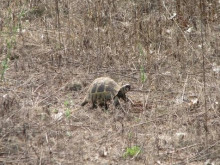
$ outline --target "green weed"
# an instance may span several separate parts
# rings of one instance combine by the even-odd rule
[[[141,151],[140,147],[136,146],[132,146],[134,147],[128,147],[123,155],[124,158],[127,158],[129,155],[129,157],[133,157],[139,154]]]
[[[16,37],[17,33],[21,30],[21,18],[23,17],[24,13],[23,9],[18,15],[18,22],[13,22],[12,15],[13,15],[11,9],[8,9],[8,17],[5,21],[6,28],[7,30],[3,32],[1,32],[2,36],[4,36],[4,39],[6,43],[6,48],[7,52],[6,56],[3,60],[1,64],[1,81],[2,81],[6,78],[4,77],[6,72],[9,67],[9,63],[11,55],[12,50],[16,45]]]
[[[69,107],[70,105],[70,103],[67,99],[64,103],[65,108],[66,107]]]
[[[67,131],[66,134],[69,138],[70,137],[72,136],[72,133],[69,131]]]
[[[53,109],[53,113],[57,114],[58,113],[58,109]]]
[[[65,112],[66,117],[69,118],[70,118],[71,114],[71,112],[69,108],[67,108]]]
[[[146,74],[144,70],[144,68],[145,67],[141,66],[140,71],[140,78],[142,83],[144,83],[146,80]]]
[[[1,81],[5,80],[4,79],[4,76],[6,71],[8,68],[8,63],[9,59],[7,56],[2,62],[1,67],[2,65],[1,76]]]

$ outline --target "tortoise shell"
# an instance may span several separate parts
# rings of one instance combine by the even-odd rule
[[[96,79],[92,82],[92,83],[89,88],[86,96],[82,104],[81,105],[83,106],[89,102],[93,104],[93,107],[96,107],[96,104],[103,105],[107,108],[107,102],[111,100],[114,100],[114,103],[116,107],[119,103],[118,99],[121,98],[125,100],[126,98],[125,93],[130,90],[130,85],[127,84],[127,85],[121,87],[121,86],[117,84],[114,80],[108,77],[101,77]]]

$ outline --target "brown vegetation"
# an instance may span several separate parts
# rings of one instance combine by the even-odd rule
[[[220,164],[220,28],[220,2],[216,0],[194,0],[190,1],[152,0],[62,0],[0,0],[0,71],[1,75],[0,90],[0,165],[17,164],[98,164],[200,164],[207,163]],[[133,90],[127,94],[134,101],[134,105],[122,102],[120,107],[116,108],[111,105],[108,111],[104,111],[100,108],[92,109],[88,106],[80,107],[89,85],[94,79],[101,76],[108,76],[122,84],[129,82]],[[129,149],[139,151],[133,154],[128,154]]]

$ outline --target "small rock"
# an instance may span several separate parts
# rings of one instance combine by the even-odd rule
[[[106,147],[104,147],[100,149],[99,154],[101,157],[106,157],[108,153]]]
[[[212,159],[207,159],[204,163],[204,165],[214,165],[214,163],[210,160]]]

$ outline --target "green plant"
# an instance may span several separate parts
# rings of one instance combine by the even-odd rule
[[[19,22],[18,23],[14,22],[13,23],[12,14],[13,16],[11,9],[9,9],[8,12],[8,20],[7,18],[5,22],[6,22],[7,30],[3,33],[2,33],[5,38],[6,46],[7,53],[5,58],[4,59],[1,64],[2,67],[1,72],[1,80],[2,82],[5,78],[4,77],[6,72],[9,67],[8,62],[9,64],[9,59],[11,58],[11,54],[12,50],[16,45],[16,36],[19,31],[20,29],[21,31],[21,19],[24,15],[24,10],[23,10],[18,14],[18,18]],[[12,25],[14,26],[11,26]]]
[[[146,80],[146,74],[144,70],[144,67],[142,65],[140,69],[140,75],[141,81],[143,84]]]
[[[69,138],[70,137],[72,136],[72,133],[69,131],[67,131],[66,134]]]
[[[1,80],[3,81],[4,80],[4,76],[6,71],[8,68],[8,63],[9,59],[7,56],[2,62],[1,67],[2,65],[1,76]]]
[[[13,47],[15,44],[15,40],[12,36],[10,40],[7,40],[6,38],[6,43],[7,53],[6,57],[4,59],[1,64],[2,67],[1,72],[1,78],[2,82],[4,80],[4,76],[9,66],[9,64],[8,66],[9,60],[11,56],[11,51]]]
[[[133,136],[133,133],[131,132],[128,133],[128,137],[130,140]]]
[[[45,113],[41,113],[41,119],[42,121],[46,119],[46,114]]]
[[[67,107],[70,105],[70,102],[67,100],[64,101],[64,106]]]
[[[134,147],[130,147],[126,148],[126,150],[123,155],[124,158],[127,158],[128,156],[133,157],[137,155],[141,152],[141,148],[137,146],[132,146]]]
[[[67,100],[64,101],[64,106],[66,107],[65,114],[67,118],[69,118],[71,114],[70,108],[69,108],[72,102]]]
[[[68,107],[65,112],[66,117],[69,118],[71,114],[70,109]]]
[[[135,117],[135,120],[137,123],[141,121],[141,119],[137,117]]]
[[[59,112],[58,109],[53,109],[53,112],[56,114]]]

